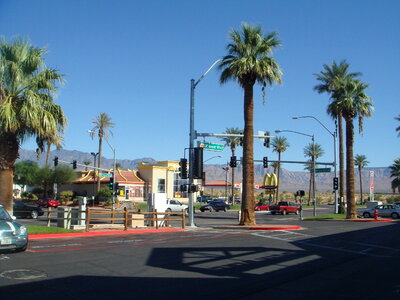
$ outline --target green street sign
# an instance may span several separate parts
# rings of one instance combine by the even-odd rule
[[[316,173],[320,173],[331,172],[331,168],[316,168],[315,171]]]
[[[102,177],[112,177],[113,175],[109,173],[99,173],[99,176]]]
[[[205,150],[212,151],[216,151],[220,152],[224,150],[225,145],[223,144],[214,143],[206,142],[198,142],[198,147],[202,147]]]

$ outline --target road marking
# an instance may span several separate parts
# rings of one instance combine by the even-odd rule
[[[61,244],[45,245],[31,246],[28,248],[34,249],[51,248],[67,247],[72,246],[78,246],[83,245],[80,243],[70,243],[66,244]]]
[[[253,235],[259,236],[261,237],[275,239],[285,241],[289,241],[287,242],[305,239],[313,238],[314,236],[307,234],[290,231],[284,230],[277,230],[275,231],[269,231],[253,233]]]
[[[42,271],[35,270],[21,269],[16,269],[14,270],[8,270],[1,273],[0,272],[0,277],[7,278],[7,279],[24,280],[29,280],[41,278],[46,278],[47,274]]]
[[[3,254],[0,255],[0,260],[4,260],[9,259],[11,258]]]

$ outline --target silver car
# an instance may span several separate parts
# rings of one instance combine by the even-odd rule
[[[377,209],[379,217],[384,217],[399,218],[400,216],[400,206],[395,204],[385,204],[381,205],[377,205],[375,208],[371,209],[364,210],[362,214],[364,218],[370,218],[374,216],[375,209],[376,211]]]
[[[1,204],[0,206],[0,250],[12,249],[13,250],[22,251],[26,250],[28,243],[28,235],[26,227],[23,225],[14,221],[15,217],[11,217]]]

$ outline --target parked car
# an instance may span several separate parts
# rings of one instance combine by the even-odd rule
[[[182,204],[179,200],[171,199],[167,199],[167,206],[166,211],[169,212],[181,212],[183,209],[187,211],[186,212],[188,211],[188,206],[184,204]]]
[[[377,210],[380,217],[384,217],[399,218],[400,216],[400,206],[395,204],[385,204],[381,205],[378,205],[374,207],[376,208],[364,210],[362,214],[364,218],[372,218],[374,215],[375,210]]]
[[[230,209],[230,205],[226,204],[223,200],[215,199],[213,200],[212,200],[206,205],[201,206],[200,209],[201,212],[208,211],[221,211],[219,210],[225,211],[228,209]]]
[[[288,214],[289,213],[293,213],[298,214],[300,210],[300,206],[292,202],[282,201],[275,205],[271,205],[269,208],[269,209],[273,215],[278,213],[284,215]]]
[[[38,202],[38,205],[41,207],[47,207],[45,208],[52,207],[56,208],[60,205],[59,204],[58,200],[57,200],[46,198],[42,199],[41,198]]]
[[[13,213],[15,217],[29,217],[33,219],[37,219],[39,215],[41,217],[44,213],[42,209],[40,207],[28,205],[24,203],[21,201],[14,201],[13,206]]]
[[[270,204],[263,203],[259,203],[255,205],[254,210],[257,211],[269,211]]]
[[[11,217],[1,204],[0,207],[0,250],[11,249],[19,251],[23,251],[26,250],[28,243],[28,237],[27,230],[25,226],[19,223],[15,222],[15,218]]]

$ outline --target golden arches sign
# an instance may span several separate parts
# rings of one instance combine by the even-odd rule
[[[264,188],[265,186],[272,187],[276,187],[278,186],[278,182],[276,174],[268,174],[268,173],[264,175],[263,184]]]

